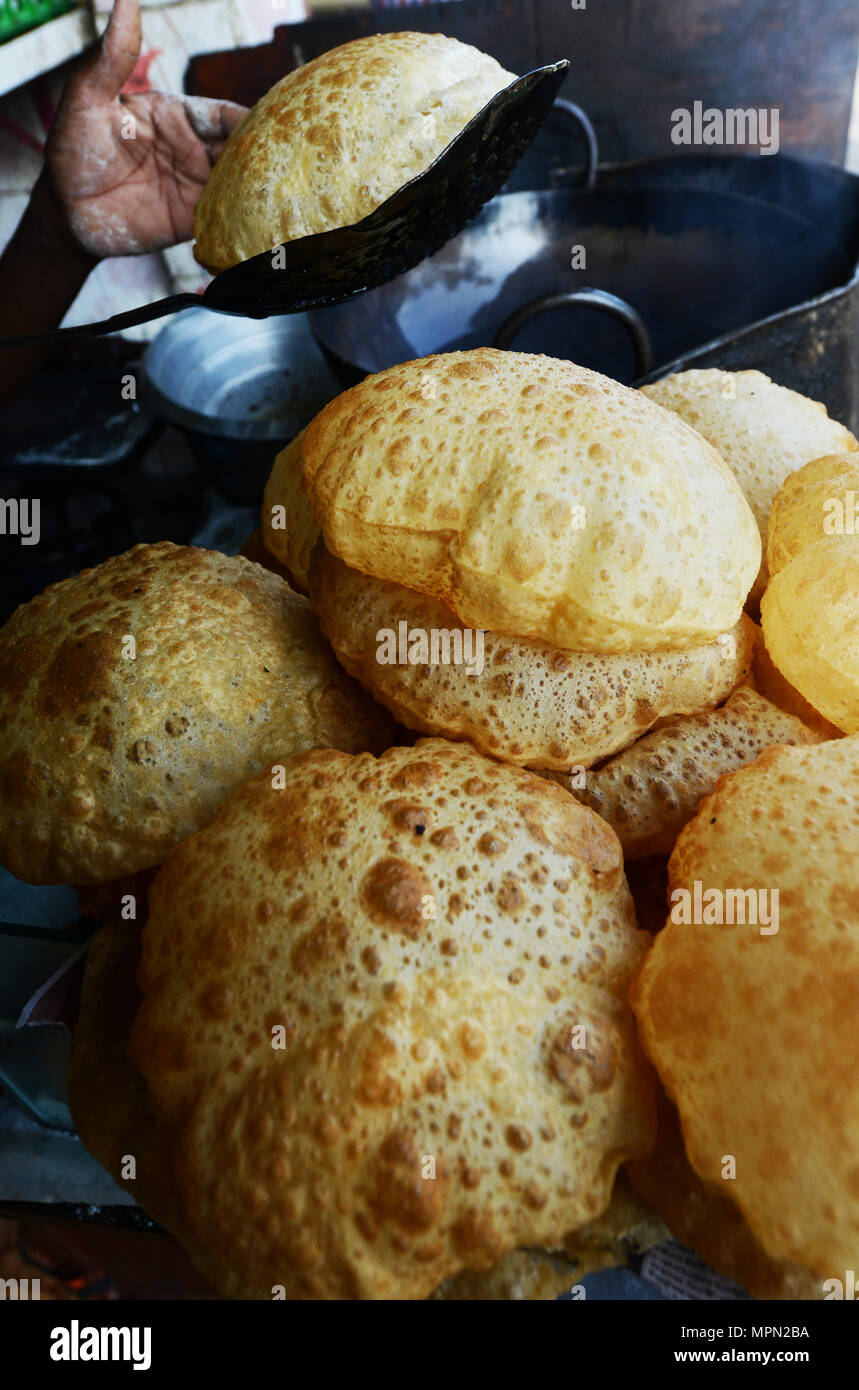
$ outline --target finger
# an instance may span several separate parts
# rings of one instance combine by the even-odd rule
[[[140,54],[142,36],[138,0],[114,0],[112,12],[95,59],[72,79],[69,90],[76,105],[98,105],[115,98],[132,73]]]
[[[230,101],[197,97],[183,97],[182,101],[188,121],[195,134],[209,147],[218,147],[218,152],[228,136],[247,112],[247,108]]]

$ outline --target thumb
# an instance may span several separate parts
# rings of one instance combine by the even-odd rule
[[[140,54],[142,36],[138,0],[114,0],[114,5],[95,58],[75,75],[70,85],[73,90],[73,100],[76,105],[98,105],[115,98],[132,73]]]
[[[247,108],[230,101],[190,96],[184,96],[181,100],[189,123],[196,134],[205,144],[215,144],[222,145],[233,129],[247,113]]]

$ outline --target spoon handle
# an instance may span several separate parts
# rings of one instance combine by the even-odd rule
[[[0,347],[19,347],[47,343],[66,338],[100,336],[163,317],[184,308],[200,306],[203,302],[200,296],[192,293],[182,293],[167,297],[97,322],[50,330],[42,333],[4,338],[0,338]]]

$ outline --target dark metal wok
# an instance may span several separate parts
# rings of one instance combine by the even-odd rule
[[[310,315],[315,335],[341,380],[349,384],[371,371],[436,351],[491,344],[566,357],[628,382],[693,365],[760,368],[781,382],[825,401],[834,415],[855,427],[859,422],[859,380],[855,348],[859,297],[856,269],[859,252],[859,179],[841,170],[787,156],[685,156],[600,169],[595,189],[547,186],[570,182],[567,114],[554,113],[514,174],[515,191],[498,196],[467,229],[428,261],[354,303]],[[585,246],[586,269],[571,269],[572,247]],[[581,290],[601,292],[573,308],[560,299],[577,299]],[[646,356],[648,334],[654,361]]]

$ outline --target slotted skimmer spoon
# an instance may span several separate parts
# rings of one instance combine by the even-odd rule
[[[456,234],[502,186],[549,113],[570,64],[565,59],[522,76],[498,93],[467,125],[424,172],[408,182],[367,217],[353,225],[293,240],[239,263],[215,276],[202,294],[179,293],[95,323],[0,340],[0,347],[41,343],[72,336],[99,336],[149,321],[192,306],[245,317],[260,318],[333,306],[393,279],[432,254]]]

